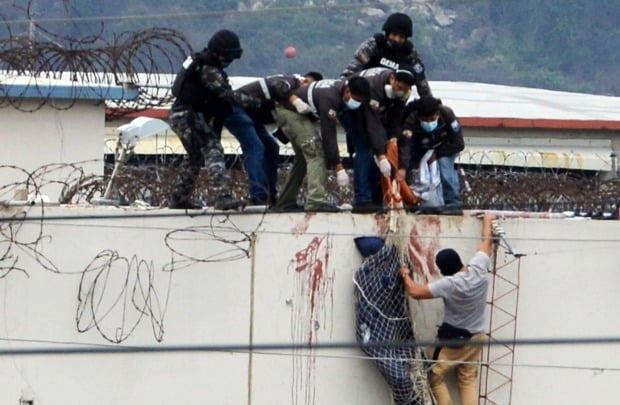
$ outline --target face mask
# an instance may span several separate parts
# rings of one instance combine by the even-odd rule
[[[384,86],[384,88],[387,98],[391,99],[398,98],[402,98],[405,94],[405,92],[401,90],[394,90],[392,86],[388,84]]]
[[[392,41],[388,40],[387,42],[387,46],[392,49],[397,50],[401,48],[402,47],[402,43],[396,42],[397,41]]]
[[[411,95],[411,90],[406,91],[408,92],[402,92],[401,99],[406,102],[410,97]]]
[[[422,129],[429,133],[433,131],[437,128],[438,124],[438,120],[436,120],[434,121],[428,122],[424,121],[420,121],[420,125]]]
[[[361,102],[356,100],[352,98],[351,98],[345,103],[347,108],[353,110],[358,108],[361,106]]]

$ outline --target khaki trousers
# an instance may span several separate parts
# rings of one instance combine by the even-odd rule
[[[438,405],[454,405],[445,381],[445,376],[450,370],[455,369],[456,377],[459,393],[461,405],[477,405],[479,397],[477,386],[478,364],[462,364],[458,362],[476,362],[481,359],[482,345],[466,345],[458,348],[442,347],[437,360],[429,373],[429,382]],[[487,339],[486,334],[477,334],[471,337],[471,341],[484,341]],[[433,358],[434,346],[429,349],[429,358]]]
[[[305,209],[310,210],[320,207],[328,203],[328,197],[326,189],[327,179],[327,171],[321,137],[313,123],[305,116],[278,106],[276,109],[277,125],[281,128],[285,135],[290,141],[295,153],[295,160],[284,187],[276,204],[277,208],[289,208],[295,206],[297,202],[297,198],[302,186],[304,178],[307,174],[307,191]]]

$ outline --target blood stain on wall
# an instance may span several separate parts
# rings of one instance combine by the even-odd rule
[[[291,325],[291,335],[293,343],[313,345],[319,341],[319,331],[325,331],[331,336],[333,321],[333,285],[335,274],[329,265],[332,248],[332,235],[314,236],[307,247],[297,252],[291,261],[289,267],[294,277]],[[292,393],[293,405],[303,404],[307,405],[314,404],[316,387],[316,360],[313,348],[305,349],[293,349],[293,380]]]
[[[414,220],[409,235],[408,255],[413,265],[416,281],[426,283],[438,277],[439,273],[436,267],[434,260],[435,255],[440,246],[439,239],[441,233],[440,220],[439,216],[421,216]]]

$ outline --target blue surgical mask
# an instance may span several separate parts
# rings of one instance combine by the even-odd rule
[[[358,108],[361,106],[361,102],[356,100],[352,98],[351,98],[345,103],[347,108],[353,110]]]
[[[433,120],[435,121],[428,122],[424,121],[420,121],[420,125],[423,130],[430,133],[431,132],[432,132],[437,128],[438,124],[438,120]]]

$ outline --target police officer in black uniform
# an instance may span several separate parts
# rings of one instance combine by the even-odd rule
[[[279,149],[277,141],[264,125],[276,123],[276,105],[282,105],[302,113],[311,111],[309,106],[299,98],[292,94],[294,90],[311,82],[322,79],[322,75],[317,72],[309,72],[303,77],[296,75],[274,75],[261,78],[238,88],[237,91],[260,99],[262,103],[259,109],[243,109],[239,107],[233,107],[232,114],[227,117],[224,125],[240,143],[243,155],[243,162],[249,181],[249,203],[253,205],[274,204],[277,192]]]
[[[460,182],[455,166],[455,161],[460,152],[464,150],[464,141],[461,124],[452,109],[442,104],[440,100],[430,96],[426,96],[414,101],[408,105],[402,133],[398,140],[399,169],[396,177],[398,181],[404,180],[408,171],[418,167],[423,156],[430,149],[434,150],[431,161],[436,159],[438,163],[445,206],[441,209],[441,213],[447,215],[462,214],[462,200],[460,194]]]
[[[374,212],[381,209],[383,204],[383,193],[381,187],[381,175],[391,177],[391,167],[387,157],[387,141],[400,135],[405,106],[410,94],[412,86],[416,84],[416,77],[410,70],[401,68],[395,71],[388,68],[377,67],[364,70],[355,75],[366,78],[370,87],[370,98],[368,103],[358,110],[347,111],[343,116],[351,121],[356,125],[348,126],[345,120],[343,125],[351,137],[355,150],[354,163],[354,193],[353,212],[358,213]]]
[[[433,95],[425,74],[425,68],[413,44],[409,39],[412,35],[412,21],[408,15],[398,12],[392,14],[387,18],[382,27],[383,32],[377,33],[363,42],[356,51],[353,59],[341,74],[341,78],[349,78],[360,71],[377,67],[388,68],[392,70],[407,69],[413,71],[416,77],[416,88],[419,96]],[[355,124],[351,118],[346,116],[341,119],[341,123],[346,132],[347,149],[350,155],[354,154],[356,141],[352,139],[353,128]]]
[[[174,187],[169,207],[181,209],[201,209],[202,205],[191,200],[200,168],[204,162],[216,197],[214,207],[222,210],[235,209],[241,206],[241,201],[234,198],[229,185],[230,180],[226,172],[225,159],[220,137],[224,119],[228,116],[233,104],[246,108],[258,108],[261,104],[260,100],[248,95],[233,91],[224,70],[232,61],[241,57],[242,51],[238,37],[234,32],[224,29],[213,34],[206,48],[186,59],[173,84],[172,93],[176,98],[170,111],[169,118],[170,125],[181,141],[186,151],[186,155],[183,162],[181,175]]]
[[[375,67],[385,67],[394,70],[405,67],[412,68],[417,78],[416,85],[419,96],[431,95],[430,87],[425,76],[425,69],[418,53],[414,48],[414,44],[409,39],[412,35],[412,21],[406,14],[397,12],[390,15],[383,24],[382,33],[378,33],[364,41],[358,48],[353,59],[341,74],[341,78],[349,78],[359,71]]]

